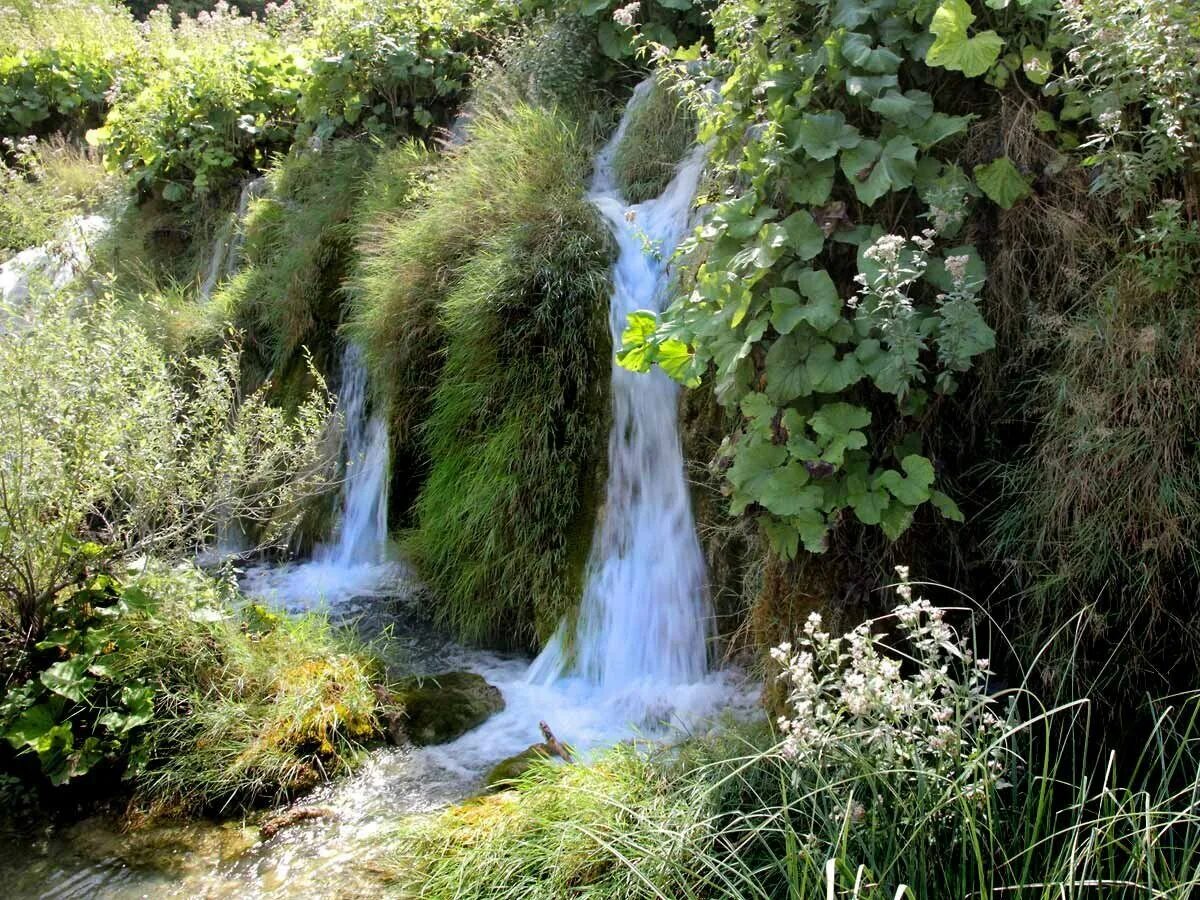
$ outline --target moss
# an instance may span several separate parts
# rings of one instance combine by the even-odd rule
[[[632,113],[624,138],[616,150],[613,161],[617,185],[629,203],[640,203],[660,195],[674,176],[675,169],[695,140],[696,118],[664,84],[657,80]]]
[[[435,675],[413,676],[405,679],[393,688],[394,701],[403,709],[403,725],[405,733],[412,742],[420,746],[447,743],[476,728],[504,707],[505,703],[499,690],[486,682],[482,676],[469,672],[450,672]]]
[[[543,640],[578,599],[594,514],[595,480],[604,453],[611,347],[607,323],[609,244],[605,230],[582,193],[592,147],[572,121],[552,112],[520,106],[504,115],[480,114],[469,142],[434,176],[410,216],[382,224],[364,251],[363,269],[355,287],[354,333],[367,347],[373,382],[390,413],[397,460],[407,458],[422,476],[413,511],[415,523],[402,542],[436,594],[434,616],[464,640],[530,649]]]

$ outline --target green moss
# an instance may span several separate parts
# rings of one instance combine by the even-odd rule
[[[505,703],[499,690],[485,681],[481,675],[469,672],[449,672],[435,675],[415,676],[404,679],[393,688],[393,697],[401,708],[404,732],[413,743],[422,746],[446,743],[477,727],[504,708]]]
[[[569,120],[552,112],[520,106],[503,116],[484,114],[476,120],[471,139],[432,180],[411,216],[383,223],[368,243],[357,285],[353,332],[367,347],[373,383],[390,412],[398,459],[407,454],[425,473],[414,507],[415,526],[405,537],[404,546],[436,592],[435,616],[463,639],[532,648],[576,602],[593,516],[594,480],[602,459],[607,416],[606,391],[611,354],[607,325],[607,277],[610,255],[606,232],[582,194],[591,147]]]
[[[613,163],[618,187],[629,203],[639,203],[659,196],[670,182],[677,166],[695,140],[696,123],[694,115],[667,87],[657,81],[631,114],[625,135],[614,156]]]

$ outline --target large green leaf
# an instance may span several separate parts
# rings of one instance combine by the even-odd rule
[[[893,74],[897,72],[903,58],[886,47],[874,47],[872,39],[869,35],[857,32],[850,32],[844,37],[841,49],[843,58],[852,65],[871,73],[880,74]]]
[[[842,153],[841,164],[844,173],[853,186],[859,199],[870,206],[889,191],[903,189],[911,186],[917,170],[916,159],[917,147],[906,135],[895,135],[884,146],[873,140],[862,141],[859,145]]]
[[[861,449],[867,446],[867,437],[861,430],[871,423],[871,414],[867,409],[843,402],[826,403],[809,418],[809,425],[821,438],[821,458],[825,461],[840,466],[844,463],[844,455],[847,450]]]
[[[833,158],[817,161],[804,157],[790,160],[790,164],[785,171],[785,191],[789,200],[797,204],[817,206],[826,202],[831,194],[837,164]]]
[[[791,215],[780,224],[787,236],[788,245],[801,260],[810,260],[819,254],[824,247],[825,239],[824,233],[816,223],[811,214],[801,209]]]
[[[943,0],[933,16],[929,31],[936,36],[924,59],[928,65],[959,71],[969,77],[977,77],[987,72],[997,60],[1003,47],[1003,41],[995,31],[989,30],[974,36],[968,36],[968,28],[976,19],[967,0]]]
[[[832,279],[825,270],[806,270],[797,274],[795,282],[800,292],[783,287],[771,290],[772,312],[771,323],[780,334],[788,334],[801,322],[806,322],[819,332],[827,331],[840,321],[842,303]]]
[[[87,675],[90,660],[83,656],[78,656],[54,664],[41,673],[40,680],[43,685],[59,695],[78,703],[83,703],[90,688],[95,684],[95,679]]]
[[[888,470],[877,476],[877,484],[885,488],[902,503],[910,507],[916,507],[930,499],[930,489],[934,480],[934,472],[932,464],[928,458],[917,454],[911,454],[901,459],[901,466],[904,471],[904,476],[894,470]]]
[[[813,159],[819,161],[833,158],[838,152],[858,145],[862,139],[858,131],[854,126],[846,124],[844,115],[836,110],[823,113],[810,113],[803,116],[789,131],[792,141],[792,149],[801,148]]]
[[[1011,209],[1013,205],[1031,193],[1029,183],[1008,157],[1000,157],[985,165],[976,166],[974,170],[975,179],[983,193],[1003,209]]]

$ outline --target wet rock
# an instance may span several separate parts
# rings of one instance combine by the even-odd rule
[[[569,763],[573,761],[573,755],[569,747],[558,740],[546,722],[542,721],[538,725],[546,741],[533,745],[525,750],[498,763],[487,775],[485,781],[487,789],[492,791],[505,789],[528,770],[535,762],[555,757],[559,758]]]
[[[412,676],[402,680],[393,692],[394,699],[403,709],[402,719],[404,731],[412,743],[422,746],[446,743],[477,727],[505,707],[501,692],[476,673],[458,671],[426,676]]]
[[[270,840],[281,830],[292,827],[298,824],[319,819],[336,818],[337,814],[334,810],[328,807],[297,807],[272,817],[265,821],[260,828],[260,836],[265,840]]]
[[[515,781],[525,774],[534,763],[548,759],[552,756],[545,745],[538,743],[521,752],[502,761],[492,768],[487,775],[485,781],[486,786],[489,791],[497,791],[507,789]]]

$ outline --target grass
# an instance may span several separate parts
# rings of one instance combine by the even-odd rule
[[[310,352],[322,371],[336,371],[336,334],[341,318],[341,286],[351,263],[354,231],[351,226],[362,177],[373,156],[369,143],[344,140],[319,153],[300,151],[278,158],[266,175],[268,186],[262,197],[252,201],[242,228],[244,236],[241,269],[216,290],[211,307],[209,332],[219,334],[221,325],[228,322],[245,335],[244,348],[258,369],[247,373],[251,380],[264,380],[272,371],[281,382],[294,372],[306,370],[305,351]]]
[[[659,196],[671,181],[677,166],[695,140],[696,124],[694,115],[660,80],[656,80],[650,90],[632,113],[625,136],[614,155],[613,164],[617,185],[628,202],[639,203]]]
[[[370,235],[355,290],[355,314],[349,328],[367,349],[374,388],[391,415],[393,442],[415,454],[426,471],[415,504],[415,525],[403,543],[437,594],[435,616],[464,640],[530,648],[545,638],[577,598],[593,520],[595,490],[606,433],[606,389],[611,349],[607,328],[608,243],[601,224],[582,196],[590,142],[567,120],[552,112],[520,105],[503,116],[484,112],[474,122],[471,141],[453,155],[430,181],[410,216],[383,221]]]
[[[123,671],[150,679],[156,686],[155,716],[139,740],[140,772],[135,779],[135,808],[146,814],[221,812],[261,803],[278,803],[354,766],[361,745],[378,734],[376,684],[381,674],[375,660],[320,616],[291,617],[251,607],[234,614],[226,590],[192,568],[145,575],[141,586],[160,600],[153,612],[130,623],[138,640],[122,662]]]
[[[1171,292],[1153,291],[1129,245],[1110,238],[1110,266],[1077,301],[1058,311],[1044,306],[1031,323],[1028,341],[1042,366],[1019,381],[1015,396],[1020,416],[1035,423],[1027,449],[992,470],[1003,502],[991,523],[990,541],[996,557],[1018,572],[1024,593],[1015,611],[1028,646],[1036,646],[1080,608],[1088,609],[1079,636],[1092,666],[1078,661],[1069,670],[1091,679],[1106,670],[1105,690],[1118,700],[1131,700],[1141,691],[1161,692],[1188,682],[1200,661],[1200,636],[1187,597],[1194,596],[1200,549],[1191,525],[1200,515],[1200,460],[1194,404],[1195,386],[1200,380],[1200,295],[1192,279],[1181,279]],[[1049,672],[1067,672],[1063,659],[1047,659]]]
[[[33,144],[31,149],[10,165],[0,161],[0,261],[24,249],[50,241],[58,235],[63,224],[70,216],[90,213],[110,203],[117,193],[115,181],[107,175],[95,151],[79,147],[59,138]]]
[[[1129,755],[1089,744],[1086,703],[1044,709],[1023,689],[996,698],[1021,709],[1003,740],[1009,763],[1001,778],[983,782],[967,776],[978,761],[964,759],[960,775],[931,780],[929,770],[884,767],[885,752],[854,732],[854,719],[846,718],[825,753],[790,758],[764,726],[742,726],[716,738],[692,739],[672,749],[617,747],[587,765],[535,767],[511,790],[405,825],[394,837],[386,868],[397,896],[463,900],[576,896],[599,898],[849,898],[1017,897],[1022,898],[1167,898],[1182,900],[1200,889],[1200,780],[1197,776],[1200,696],[1178,696],[1152,710],[1148,729]]]

